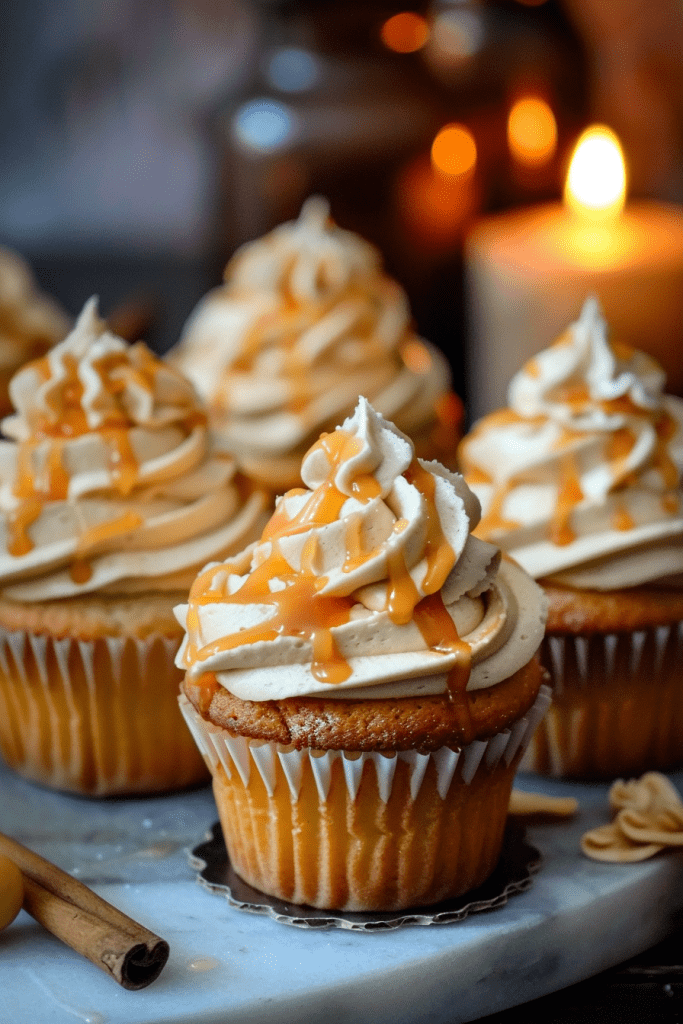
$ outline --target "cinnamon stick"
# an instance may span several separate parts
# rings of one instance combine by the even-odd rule
[[[169,955],[168,943],[127,916],[97,895],[92,890],[37,854],[0,832],[0,852],[14,861],[24,876],[24,909],[49,931],[76,951],[90,960],[126,989],[135,990],[144,988],[156,979],[165,965]]]

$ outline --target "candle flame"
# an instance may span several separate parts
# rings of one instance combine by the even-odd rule
[[[587,219],[598,220],[612,219],[620,213],[625,203],[626,195],[626,169],[624,156],[619,140],[613,131],[604,125],[593,125],[582,133],[573,152],[568,172],[564,195],[566,204],[575,212]]]
[[[557,144],[557,124],[551,108],[543,99],[529,96],[520,99],[513,105],[508,118],[507,133],[510,150],[514,158],[521,164],[531,167],[538,167],[551,159],[555,152]]]
[[[452,123],[442,128],[435,138],[431,148],[431,160],[434,167],[444,175],[453,176],[464,176],[473,171],[477,161],[477,150],[474,138],[470,130],[462,124]]]

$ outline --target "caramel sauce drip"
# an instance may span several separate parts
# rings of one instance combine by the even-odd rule
[[[627,531],[633,529],[635,526],[635,522],[626,508],[623,504],[618,504],[614,510],[612,517],[612,524],[614,528],[620,531]]]
[[[560,385],[554,389],[551,396],[553,400],[567,405],[571,408],[573,412],[581,412],[591,401],[589,389],[587,383],[581,382],[580,383]]]
[[[335,471],[342,462],[359,453],[361,444],[350,435],[338,431],[320,438],[316,445],[325,451],[330,467],[328,476],[291,520],[287,519],[282,503],[263,532],[262,541],[271,540],[271,553],[250,574],[240,589],[233,594],[224,593],[221,598],[225,603],[273,605],[274,613],[265,623],[245,629],[199,649],[188,642],[188,653],[191,660],[200,659],[247,644],[273,640],[280,635],[295,636],[310,641],[312,648],[312,673],[319,681],[333,684],[342,682],[350,676],[351,668],[339,652],[331,630],[349,621],[350,611],[355,602],[350,597],[328,596],[319,593],[318,578],[313,571],[317,550],[317,538],[314,534],[305,542],[299,571],[294,570],[282,555],[278,544],[280,537],[295,535],[335,521],[347,497],[334,486]],[[197,606],[215,600],[216,592],[212,589],[215,572],[210,570],[200,576],[193,586],[188,617],[188,636],[198,635],[199,621]],[[367,482],[368,477],[360,477],[358,483],[360,493],[375,491]],[[271,592],[270,582],[278,578],[285,587]]]
[[[117,519],[108,521],[97,526],[89,528],[82,532],[78,539],[77,546],[77,557],[85,552],[114,538],[131,532],[143,524],[143,518],[131,511],[127,511]]]
[[[40,517],[45,502],[65,499],[68,492],[68,476],[62,465],[62,452],[64,441],[57,438],[48,448],[41,472],[37,473],[34,468],[35,457],[40,447],[41,441],[28,440],[19,444],[17,452],[17,469],[13,492],[15,496],[21,499],[19,506],[8,514],[6,522],[8,534],[8,551],[14,558],[24,555],[33,549],[34,544],[28,533],[28,528]]]
[[[417,460],[413,460],[403,476],[417,488],[425,500],[427,516],[427,532],[425,544],[425,556],[427,563],[427,570],[422,586],[426,594],[432,594],[442,587],[456,560],[453,550],[444,537],[435,503],[436,478],[422,467]]]
[[[403,551],[398,550],[388,555],[387,561],[388,574],[387,609],[390,618],[394,623],[399,625],[408,623],[413,617],[413,612],[420,599],[420,595],[414,583],[406,566]]]
[[[623,427],[610,434],[607,440],[606,449],[606,456],[608,460],[613,463],[625,461],[631,453],[636,442],[637,438],[635,433],[629,427]]]
[[[562,425],[558,436],[552,446],[553,450],[560,451],[565,449],[584,436],[581,432]]]
[[[29,417],[30,438],[18,444],[17,471],[12,493],[22,502],[7,518],[8,550],[15,557],[28,553],[34,545],[27,532],[30,525],[38,519],[46,502],[64,500],[68,497],[69,477],[61,459],[66,441],[88,433],[99,433],[109,453],[109,469],[114,487],[123,496],[130,494],[138,481],[138,464],[131,446],[128,431],[131,424],[125,409],[119,408],[107,409],[105,423],[97,428],[90,427],[83,404],[84,388],[79,376],[79,361],[67,352],[62,361],[64,374],[44,396],[51,416],[38,412]],[[100,378],[103,389],[113,396],[122,393],[131,384],[152,395],[160,363],[141,343],[127,351],[110,353],[91,363]],[[116,521],[83,533],[78,541],[78,553],[102,541],[135,528],[143,521],[130,512]],[[90,577],[90,566],[77,554],[70,571],[75,582],[86,582]],[[44,383],[53,377],[48,355],[32,363],[33,370]],[[190,409],[182,424],[188,431],[205,420],[205,414]],[[47,448],[42,467],[37,471],[35,463],[47,441]]]
[[[244,645],[272,641],[283,635],[301,637],[312,645],[312,675],[321,682],[336,684],[348,679],[352,670],[337,648],[331,629],[347,623],[356,600],[350,596],[327,596],[320,592],[327,579],[314,574],[318,541],[314,533],[304,543],[299,571],[292,568],[283,556],[279,542],[282,537],[291,536],[335,521],[347,497],[333,484],[338,466],[361,451],[360,443],[342,430],[321,437],[314,448],[324,449],[330,469],[327,476],[292,519],[287,518],[284,498],[263,532],[262,543],[270,541],[270,551],[232,595],[219,581],[214,567],[199,575],[191,590],[187,621],[188,642],[185,661],[190,664]],[[409,573],[401,549],[388,555],[387,611],[396,624],[406,624],[414,618],[427,645],[434,650],[458,654],[457,664],[448,679],[451,698],[465,689],[469,675],[470,647],[460,639],[438,591],[455,562],[455,555],[443,536],[434,500],[435,480],[415,460],[404,475],[423,495],[427,508],[427,537],[424,545],[427,568],[425,583],[435,591],[423,599]],[[199,647],[196,640],[200,635],[199,607],[217,600],[230,604],[265,604],[273,607],[273,613],[265,622]],[[361,565],[378,551],[362,552],[361,516],[351,516],[347,524],[345,572]],[[382,492],[373,476],[358,475],[350,487],[359,500],[366,503]],[[232,568],[227,564],[221,567],[220,579],[227,580]],[[399,519],[395,525],[396,533],[405,528],[406,522]],[[277,579],[281,588],[271,591],[270,583]],[[300,489],[289,493],[293,496],[309,493]]]
[[[275,541],[271,555],[249,575],[241,588],[233,595],[225,594],[222,599],[225,603],[248,604],[254,603],[273,605],[275,614],[264,623],[242,630],[191,652],[191,657],[200,659],[245,645],[274,640],[281,635],[300,637],[309,641],[313,649],[312,675],[323,682],[336,683],[344,681],[351,673],[350,667],[338,651],[330,629],[347,622],[353,602],[352,598],[320,595],[315,587],[316,577],[311,573],[295,572],[282,556]],[[215,596],[210,590],[198,595],[194,584],[192,598],[198,604],[210,602]],[[270,592],[269,582],[278,577],[285,585],[283,589]],[[194,619],[188,618],[188,627],[200,625],[196,611]]]
[[[571,526],[571,518],[574,508],[582,501],[584,496],[581,487],[575,459],[569,454],[563,458],[560,471],[560,481],[556,505],[550,526],[550,540],[558,546],[566,546],[576,539],[576,535]]]
[[[673,417],[668,412],[662,412],[657,419],[655,426],[657,438],[657,443],[654,458],[654,463],[661,475],[666,488],[670,490],[675,490],[679,487],[680,479],[679,470],[669,453],[667,445],[676,432],[677,424]]]
[[[339,293],[317,299],[302,300],[293,295],[289,287],[294,261],[293,257],[284,268],[280,283],[282,299],[278,307],[259,317],[245,333],[239,350],[222,374],[225,382],[235,373],[254,374],[259,354],[271,346],[279,349],[283,359],[282,376],[289,383],[290,395],[285,407],[290,413],[301,414],[315,397],[310,387],[310,362],[297,348],[299,341],[308,328],[328,315],[341,302]],[[374,308],[362,310],[360,315],[344,332],[353,335],[355,340],[361,339],[368,344],[368,357],[372,357],[372,340],[376,324]],[[345,287],[343,301],[355,301],[365,308],[368,304],[368,292],[352,282]],[[223,390],[220,386],[217,390],[216,405],[220,408],[223,403],[219,396]]]
[[[466,713],[466,720],[471,721],[468,702],[466,696],[466,689],[471,670],[471,650],[469,645],[459,637],[456,626],[444,605],[440,592],[436,592],[422,599],[414,608],[414,619],[428,647],[433,650],[445,653],[455,653],[457,657],[456,663],[449,672],[447,684],[450,703],[459,703]]]
[[[473,427],[469,437],[459,447],[459,458],[468,484],[478,484],[493,485],[494,489],[488,510],[474,532],[477,537],[488,539],[497,532],[517,529],[521,524],[503,516],[503,506],[508,495],[520,481],[516,476],[496,487],[493,478],[490,473],[474,462],[469,455],[469,440],[484,433],[511,425],[526,424],[532,426],[544,423],[544,416],[525,417],[508,408],[504,408],[490,414]]]
[[[362,544],[362,517],[357,514],[349,517],[346,530],[345,543],[347,552],[345,561],[341,571],[348,573],[358,568],[366,562],[370,556],[378,552],[376,548],[374,552],[364,552]]]
[[[503,505],[508,495],[519,482],[516,477],[511,477],[509,481],[500,486],[494,493],[487,511],[480,521],[475,531],[476,536],[486,540],[499,531],[515,530],[521,526],[519,522],[506,518],[503,514]]]
[[[22,502],[19,507],[8,515],[7,520],[8,541],[7,545],[9,554],[15,557],[24,555],[31,551],[34,545],[28,534],[28,527],[39,518],[44,504],[39,497],[29,497]]]
[[[467,482],[471,485],[492,484],[493,482],[491,475],[482,468],[473,464],[470,467],[467,471]]]
[[[101,429],[101,434],[109,453],[108,466],[114,486],[122,496],[127,496],[133,491],[138,479],[138,464],[131,446],[128,430],[124,428],[113,428],[109,427]]]
[[[214,696],[221,688],[215,677],[212,673],[205,673],[196,680],[192,685],[194,692],[193,696],[197,703],[198,709],[201,714],[207,715],[209,711],[212,700]]]

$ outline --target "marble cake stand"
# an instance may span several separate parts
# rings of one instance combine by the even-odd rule
[[[573,822],[530,827],[528,837],[545,859],[529,891],[513,896],[506,906],[456,923],[369,933],[297,929],[231,908],[223,897],[202,889],[188,864],[187,850],[197,844],[216,817],[210,790],[154,799],[96,802],[62,796],[31,786],[0,766],[0,828],[58,864],[170,942],[171,957],[159,979],[145,991],[127,992],[48,934],[23,912],[0,937],[0,1020],[20,1024],[225,1024],[248,1021],[252,1024],[372,1022],[376,1024],[454,1024],[490,1014],[572,984],[645,950],[673,930],[683,906],[683,853],[627,867],[595,863],[583,858],[577,846],[581,832],[607,820],[606,787],[556,783],[521,775],[519,787],[578,797],[582,809]],[[683,791],[683,774],[673,775],[673,782]]]

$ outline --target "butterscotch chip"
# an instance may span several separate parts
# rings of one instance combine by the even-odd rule
[[[495,735],[523,716],[534,703],[544,676],[539,660],[535,658],[509,679],[492,687],[465,694],[466,704],[449,700],[448,694],[394,699],[342,700],[316,697],[257,702],[241,700],[219,685],[203,717],[235,734],[302,748],[325,749],[342,749],[355,751],[436,750],[444,746],[459,747],[475,739],[485,739]],[[203,676],[201,686],[184,681],[185,694],[201,713],[203,695],[209,676]]]

